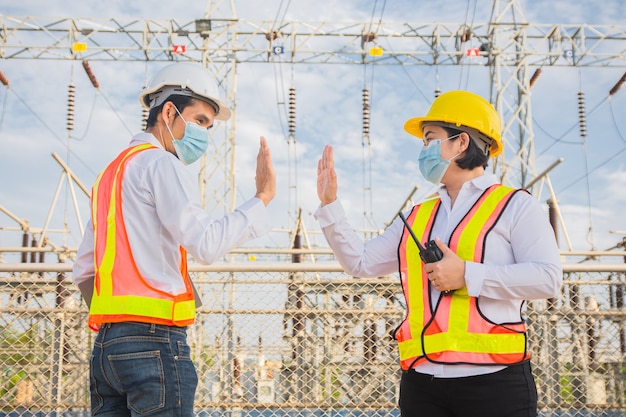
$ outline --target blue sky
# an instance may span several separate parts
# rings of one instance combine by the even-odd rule
[[[370,68],[365,71],[360,66],[264,64],[239,64],[237,76],[237,200],[239,204],[254,194],[253,168],[259,134],[268,137],[278,174],[278,195],[271,207],[275,228],[288,227],[288,158],[282,91],[293,84],[297,93],[296,136],[297,140],[298,202],[308,231],[319,229],[311,214],[318,205],[315,189],[315,165],[325,143],[335,146],[341,198],[356,227],[363,227],[367,195],[363,191],[363,149],[361,145],[361,90],[366,84],[372,96],[371,133],[371,178],[373,194],[372,213],[376,227],[382,229],[416,184],[424,194],[428,187],[419,174],[416,161],[421,145],[401,129],[407,118],[426,113],[437,84],[442,91],[463,87],[485,95],[489,80],[487,69],[455,67]],[[101,85],[99,93],[88,82],[79,61],[0,60],[0,69],[10,81],[10,89],[0,85],[0,204],[35,228],[44,226],[62,172],[50,153],[55,152],[66,161],[88,188],[99,170],[127,144],[130,136],[141,128],[141,110],[136,98],[147,73],[156,71],[162,64],[95,62],[90,63]],[[622,213],[626,203],[626,123],[623,110],[626,106],[626,88],[607,101],[608,90],[619,80],[626,68],[545,67],[531,94],[537,171],[542,171],[559,157],[565,160],[550,175],[574,250],[607,249],[622,239],[609,231],[626,231],[626,221]],[[492,2],[464,1],[323,1],[293,0],[289,2],[269,1],[235,1],[238,18],[254,20],[283,20],[365,22],[382,17],[384,21],[419,23],[488,23]],[[0,11],[4,16],[114,17],[194,19],[205,14],[206,1],[93,1],[75,2],[70,9],[63,0],[39,0],[5,5]],[[551,1],[521,1],[526,21],[537,24],[626,25],[626,7],[622,0],[604,1],[601,8],[591,2]],[[57,229],[67,224],[71,234],[51,236],[56,245],[78,246],[80,238],[67,189],[62,187],[50,227]],[[77,84],[75,127],[70,141],[66,132],[67,92],[69,82]],[[577,92],[585,92],[587,113],[587,136],[584,145],[579,134]],[[0,247],[19,244],[19,234],[0,231]],[[79,206],[83,223],[88,217],[88,200],[79,192]],[[256,242],[260,245],[284,245],[285,239],[278,235]],[[0,212],[0,228],[16,227],[13,220]],[[323,245],[319,235],[312,234],[311,240]]]

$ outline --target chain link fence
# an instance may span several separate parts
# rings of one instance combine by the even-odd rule
[[[242,262],[192,269],[192,277],[203,299],[195,325],[190,328],[189,339],[199,378],[196,400],[197,416],[303,417],[314,416],[376,417],[398,416],[397,403],[400,376],[395,342],[389,336],[406,314],[400,282],[395,276],[359,280],[346,275],[334,264],[305,263],[265,264]],[[38,264],[37,269],[20,265],[0,270],[0,416],[89,416],[89,358],[95,334],[86,327],[87,310],[70,278],[71,265]],[[626,354],[624,293],[626,271],[610,272],[566,272],[562,295],[556,299],[529,302],[527,312],[533,367],[539,392],[540,416],[623,416],[626,412]]]

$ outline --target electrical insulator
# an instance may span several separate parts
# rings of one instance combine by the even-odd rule
[[[537,68],[533,75],[532,76],[529,82],[529,88],[532,88],[541,74],[542,71],[541,68]]]
[[[295,136],[295,121],[296,101],[295,103],[296,97],[295,88],[291,87],[289,90],[289,116],[288,120],[289,134],[291,137]]]
[[[581,90],[581,92],[578,92],[578,106],[579,112],[580,130],[580,134],[582,138],[586,137],[586,126],[585,103],[584,94]]]
[[[147,127],[147,121],[149,114],[149,109],[142,107],[142,131],[145,131]]]
[[[2,82],[2,84],[8,87],[9,86],[9,82],[8,80],[2,72],[0,70],[0,82]]]
[[[472,39],[473,35],[471,28],[467,27],[462,30],[462,32],[458,35],[462,43],[464,43],[467,42]]]
[[[83,60],[82,63],[83,66],[85,71],[86,71],[87,75],[91,82],[94,87],[94,88],[98,89],[99,87],[99,83],[96,78],[87,60]]]
[[[72,83],[69,84],[68,99],[68,103],[67,126],[67,130],[72,132],[74,125],[74,116],[75,94],[75,85]]]
[[[265,33],[266,40],[271,41],[273,41],[281,37],[281,33],[277,31],[271,31],[273,32],[269,32]]]
[[[377,39],[377,37],[376,33],[369,31],[371,32],[366,33],[362,33],[362,40],[361,38],[362,44],[363,44],[371,42]]]
[[[367,89],[363,89],[363,136],[369,136],[370,115],[370,111],[369,92]]]
[[[615,94],[621,87],[626,81],[626,73],[624,73],[620,80],[613,86],[609,93],[609,96],[611,96]]]
[[[441,93],[441,90],[437,87],[435,90],[435,98],[439,97]]]

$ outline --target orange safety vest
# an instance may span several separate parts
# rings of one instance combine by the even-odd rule
[[[95,254],[94,258],[95,270],[94,291],[90,306],[90,312],[88,322],[90,328],[97,331],[101,323],[133,321],[178,326],[186,326],[194,322],[196,312],[193,289],[187,271],[186,251],[180,246],[181,259],[180,272],[186,288],[185,293],[173,295],[150,285],[139,271],[132,253],[125,226],[122,208],[122,183],[127,162],[139,153],[148,149],[157,149],[151,144],[142,144],[125,150],[99,174],[93,187],[91,205],[94,234]]]
[[[495,323],[486,318],[480,311],[477,297],[468,296],[466,287],[456,290],[449,296],[441,296],[434,312],[430,309],[431,301],[430,283],[424,270],[417,246],[405,227],[399,248],[401,281],[407,308],[407,316],[394,333],[398,343],[401,368],[407,370],[425,361],[447,364],[499,365],[519,363],[531,358],[526,349],[526,326],[520,315],[520,321],[512,323]],[[460,222],[451,235],[449,246],[461,259],[474,262],[483,262],[486,237],[500,217],[511,197],[519,190],[497,184],[487,189]],[[415,206],[407,220],[419,240],[424,242],[429,240],[435,218],[441,202],[440,198],[434,198]]]

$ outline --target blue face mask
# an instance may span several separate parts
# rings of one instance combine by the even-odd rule
[[[425,179],[434,184],[439,185],[449,166],[451,161],[459,155],[460,153],[449,160],[441,158],[441,146],[442,140],[439,139],[435,140],[431,140],[427,146],[423,147],[420,153],[418,161],[420,170]],[[456,135],[444,140],[445,141],[450,140],[459,135]]]
[[[170,128],[166,123],[166,126],[173,140],[172,143],[178,157],[186,166],[196,161],[205,153],[208,146],[208,142],[209,134],[207,129],[193,122],[186,122],[178,110],[177,108],[176,110],[181,118],[186,123],[183,137],[179,139],[174,138]]]

